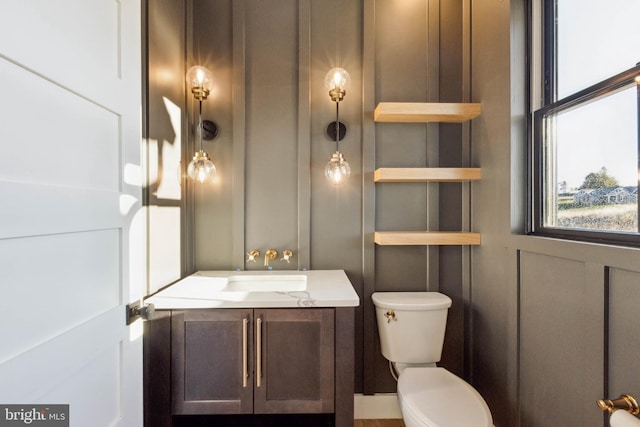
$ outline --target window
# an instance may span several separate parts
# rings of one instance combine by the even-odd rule
[[[532,212],[531,231],[536,234],[584,240],[640,245],[638,214],[639,146],[640,82],[640,27],[637,21],[640,11],[640,0],[539,0],[533,11],[534,28],[541,28],[539,39],[535,34],[531,43],[532,71],[532,77],[533,159]]]

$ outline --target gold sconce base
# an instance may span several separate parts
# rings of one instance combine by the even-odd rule
[[[200,101],[206,100],[210,92],[208,89],[200,87],[193,87],[191,91],[195,99],[199,100]]]
[[[329,95],[330,97],[333,102],[339,102],[343,100],[347,92],[343,89],[335,88],[329,91]]]

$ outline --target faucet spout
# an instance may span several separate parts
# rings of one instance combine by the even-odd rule
[[[269,265],[269,261],[272,260],[276,259],[278,255],[278,252],[274,249],[269,249],[265,252],[264,261],[264,266],[268,267]]]

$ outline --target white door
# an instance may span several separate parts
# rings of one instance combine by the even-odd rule
[[[140,0],[20,0],[0,2],[0,405],[70,404],[70,426],[142,426],[142,343],[139,322],[130,328],[125,325],[125,304],[141,297],[144,280],[144,215],[141,209],[141,107]]]

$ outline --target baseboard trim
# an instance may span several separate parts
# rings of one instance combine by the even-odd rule
[[[397,399],[397,394],[393,393],[380,393],[382,394],[368,395],[356,394],[354,397],[354,419],[400,419],[402,418]]]

